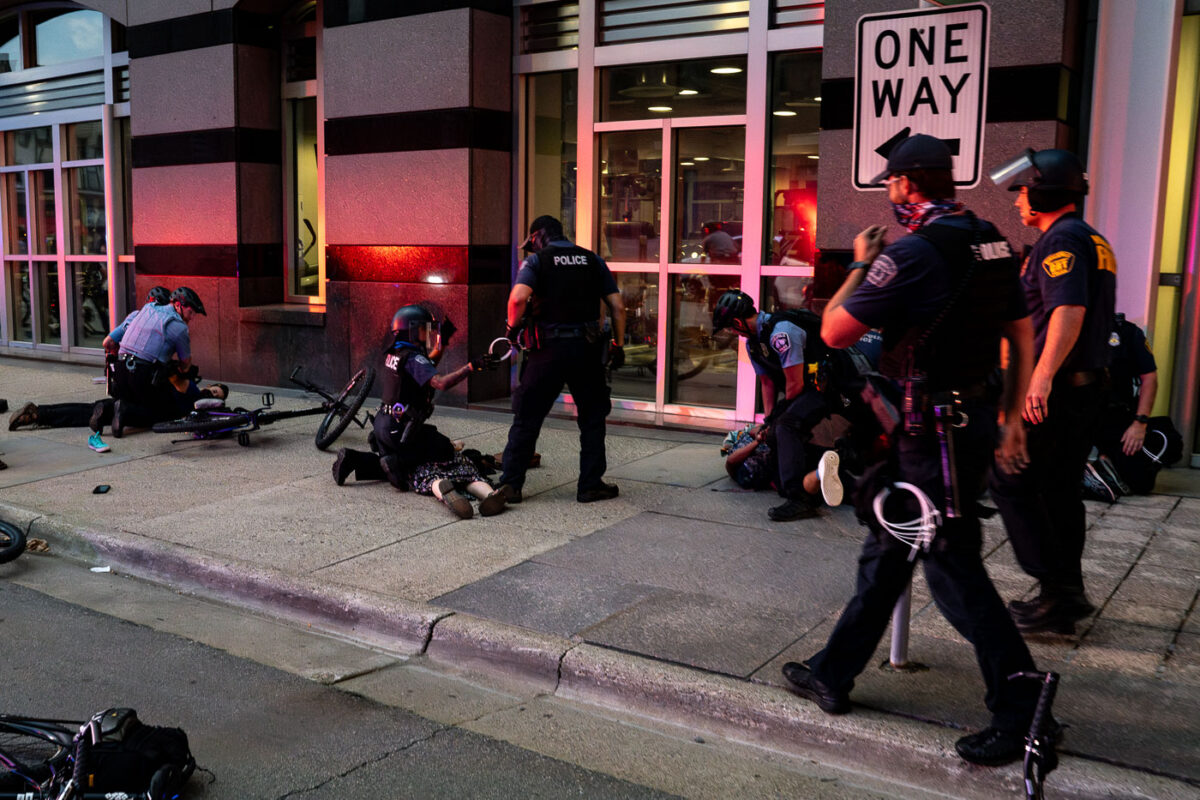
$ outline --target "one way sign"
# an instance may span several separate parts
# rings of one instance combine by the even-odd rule
[[[955,156],[954,182],[959,186],[973,186],[979,181],[986,91],[989,8],[985,3],[863,16],[858,20],[854,164],[854,184],[857,189],[880,188],[869,184],[870,179],[886,168],[886,155],[893,143],[913,133],[929,134],[946,140]]]

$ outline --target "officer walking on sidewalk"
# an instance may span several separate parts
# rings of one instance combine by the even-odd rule
[[[1030,425],[1028,436],[1030,468],[1021,474],[995,474],[990,491],[1003,517],[1017,560],[1024,571],[1040,582],[1039,596],[1028,602],[1013,601],[1009,607],[1021,631],[1073,632],[1075,622],[1095,611],[1084,592],[1081,562],[1087,517],[1081,495],[1081,482],[1107,396],[1106,368],[1110,359],[1109,337],[1114,322],[1116,261],[1108,242],[1079,216],[1080,207],[1089,185],[1082,164],[1073,153],[1055,150],[1028,151],[990,173],[995,183],[1019,193],[1015,201],[1022,223],[1043,233],[1022,267],[1021,282],[1034,324],[1036,361],[1023,408],[1023,417]]]
[[[822,337],[831,347],[847,348],[873,326],[883,329],[884,347],[880,370],[905,385],[904,419],[891,434],[890,477],[915,489],[892,484],[860,555],[856,594],[843,612],[825,647],[805,663],[789,662],[782,669],[796,692],[832,715],[850,711],[849,693],[882,638],[895,604],[910,581],[916,557],[923,557],[930,592],[944,616],[974,647],[986,687],[985,702],[993,717],[989,728],[960,738],[955,747],[965,761],[997,766],[1020,758],[1037,699],[1037,686],[1027,681],[1009,682],[1008,675],[1035,670],[1033,659],[982,564],[982,532],[975,505],[995,448],[998,467],[1016,471],[1024,464],[1024,432],[1020,424],[1006,425],[997,448],[997,404],[986,383],[998,364],[1001,336],[1008,337],[1013,355],[1008,374],[1012,398],[1024,391],[1033,336],[1018,283],[1017,266],[1007,243],[990,223],[977,218],[955,201],[951,153],[943,141],[920,133],[898,143],[888,155],[887,168],[873,183],[884,182],[897,219],[911,234],[883,248],[883,226],[872,226],[855,238],[855,263],[823,314]],[[860,483],[865,507],[889,485],[878,470]],[[1010,420],[1018,419],[1021,405],[1015,398],[1007,407]]]
[[[607,467],[605,449],[606,418],[611,409],[610,391],[606,381],[603,334],[600,306],[602,300],[612,317],[612,340],[607,363],[618,368],[624,363],[625,308],[615,280],[604,261],[598,255],[566,240],[560,220],[546,214],[534,220],[523,248],[530,253],[522,263],[509,297],[507,307],[508,338],[514,339],[524,318],[526,341],[531,344],[513,403],[514,418],[502,460],[501,484],[509,503],[520,503],[527,470],[544,420],[564,386],[568,387],[576,406],[581,448],[577,495],[578,502],[591,502],[617,497],[619,486],[602,482]],[[527,306],[532,306],[530,317],[526,317]]]

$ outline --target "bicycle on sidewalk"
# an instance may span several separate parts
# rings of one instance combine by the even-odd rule
[[[26,548],[27,541],[25,532],[16,525],[0,519],[0,564],[9,562],[20,556]]]
[[[324,400],[320,405],[294,410],[272,410],[274,395],[269,392],[262,394],[262,407],[256,409],[228,408],[218,401],[214,401],[215,407],[199,407],[187,416],[177,420],[157,423],[151,427],[155,433],[190,433],[193,440],[235,437],[239,445],[248,446],[250,433],[259,430],[261,426],[285,419],[324,414],[315,434],[316,448],[325,450],[353,423],[363,429],[372,423],[373,415],[368,412],[359,417],[358,413],[374,381],[376,371],[370,367],[361,368],[336,395],[318,385],[297,377],[304,367],[298,365],[291,374],[289,380],[311,393],[319,395]],[[197,405],[208,405],[202,399]]]

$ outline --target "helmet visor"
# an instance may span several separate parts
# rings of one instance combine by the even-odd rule
[[[1033,160],[1034,150],[1028,148],[1016,157],[994,168],[988,173],[991,180],[998,186],[1009,191],[1015,191],[1024,186],[1026,187],[1032,185],[1040,174]]]

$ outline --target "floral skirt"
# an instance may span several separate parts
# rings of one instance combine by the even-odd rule
[[[484,480],[474,464],[460,452],[451,460],[439,462],[425,462],[414,468],[410,474],[410,483],[412,490],[420,494],[431,495],[433,484],[440,480],[448,479],[460,484]]]

